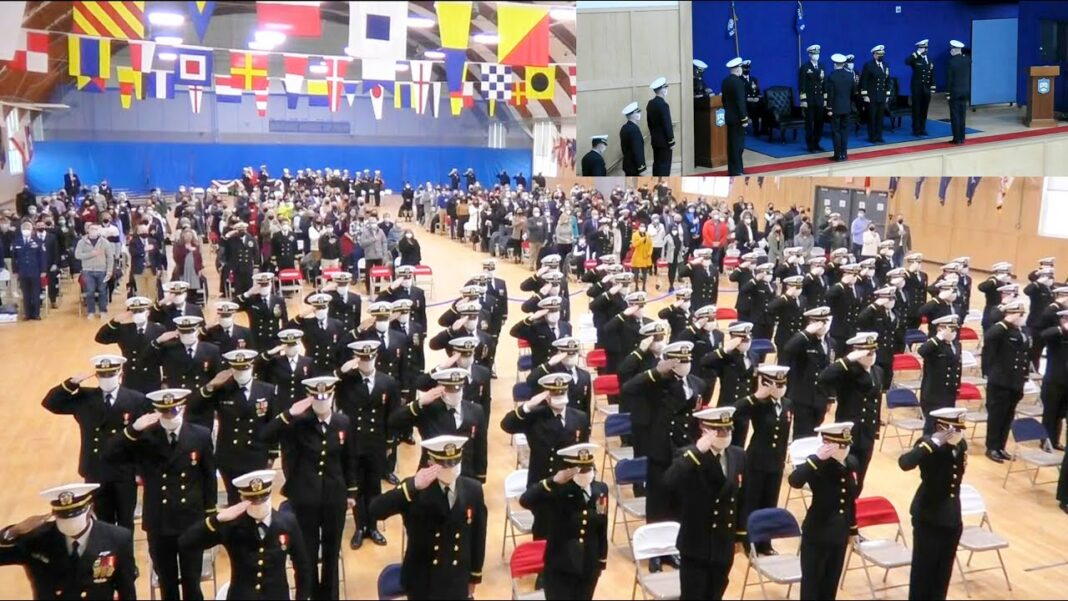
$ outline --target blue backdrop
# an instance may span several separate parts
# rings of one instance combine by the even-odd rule
[[[973,36],[972,71],[974,75],[971,80],[972,87],[971,104],[976,105],[1016,102],[1017,92],[1018,19],[973,20]]]
[[[910,2],[888,1],[840,2],[811,0],[803,2],[805,28],[801,35],[802,50],[812,44],[821,44],[821,61],[827,69],[831,68],[830,57],[832,53],[855,54],[857,71],[871,57],[869,50],[877,44],[885,45],[892,76],[898,77],[903,91],[907,92],[912,72],[903,62],[915,48],[915,42],[925,38],[930,40],[930,54],[935,64],[936,82],[940,89],[945,85],[945,63],[951,38],[971,44],[971,20],[978,19],[1015,18],[1021,14],[1021,6],[1014,2],[953,1]],[[798,39],[795,30],[796,1],[736,1],[741,56],[754,60],[752,70],[763,88],[773,85],[787,85],[797,90],[798,58]],[[724,64],[735,55],[734,41],[726,35],[731,2],[724,0],[693,2],[694,56],[711,65],[705,82],[717,92],[726,73]],[[897,5],[903,9],[901,13],[894,12]]]
[[[520,171],[529,178],[531,174],[531,151],[527,149],[500,149],[465,147],[422,147],[238,144],[206,144],[88,141],[44,141],[35,143],[33,160],[26,173],[27,183],[38,193],[61,190],[66,169],[72,166],[86,185],[105,179],[115,188],[142,191],[155,187],[173,191],[180,185],[207,186],[212,179],[231,179],[239,177],[243,166],[266,164],[273,175],[280,175],[284,166],[295,174],[297,168],[311,167],[315,169],[327,167],[353,170],[380,169],[388,187],[399,189],[407,179],[414,185],[425,182],[447,182],[447,172],[455,167],[462,170],[472,166],[482,183],[492,183],[494,175],[504,170],[513,175]]]

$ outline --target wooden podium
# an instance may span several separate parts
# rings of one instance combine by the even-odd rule
[[[695,129],[694,134],[695,156],[695,166],[718,167],[726,164],[726,126],[716,126],[716,113],[723,108],[722,95],[714,95],[704,98],[695,98]]]
[[[1033,128],[1055,126],[1054,111],[1055,80],[1060,74],[1060,67],[1055,66],[1031,66],[1030,71],[1030,90],[1025,121],[1025,125]]]

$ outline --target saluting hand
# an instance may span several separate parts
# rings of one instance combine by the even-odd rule
[[[73,384],[78,385],[95,376],[93,374],[79,373],[80,374],[72,375],[70,379]]]
[[[289,410],[290,415],[297,416],[305,412],[310,408],[312,401],[312,397],[307,397],[293,403]]]
[[[458,331],[464,328],[468,320],[468,317],[462,316],[455,321],[452,325],[451,329],[454,331]]]
[[[286,344],[279,344],[268,351],[268,354],[275,355],[282,354],[286,348]]]
[[[860,363],[862,358],[868,354],[868,351],[862,350],[853,350],[846,355],[846,360],[853,363]]]
[[[936,443],[937,446],[940,446],[945,443],[948,438],[949,432],[945,430],[941,430],[934,432],[931,436],[932,441]]]
[[[431,404],[440,398],[441,398],[444,392],[444,386],[437,386],[422,393],[419,398],[419,407],[425,407]]]
[[[361,321],[359,325],[359,329],[365,331],[371,329],[374,325],[376,318],[372,316]]]
[[[724,341],[723,346],[725,352],[733,352],[742,342],[744,338],[732,336],[728,336]]]
[[[230,506],[218,512],[217,517],[218,521],[222,523],[228,522],[238,518],[246,512],[247,508],[251,505],[250,501],[245,500]]]
[[[357,369],[358,368],[359,360],[358,358],[354,358],[344,363],[340,368],[341,373],[347,373]]]
[[[161,415],[153,410],[138,417],[132,425],[133,429],[138,432],[142,432],[158,423]]]
[[[10,527],[8,532],[13,539],[26,534],[35,530],[44,524],[52,520],[53,517],[51,513],[31,516]]]
[[[125,311],[115,316],[113,319],[116,323],[125,324],[132,323],[133,319],[133,313],[130,311]]]
[[[761,383],[759,384],[757,389],[754,393],[754,396],[759,400],[765,400],[769,398],[771,394],[771,388],[769,385]]]
[[[808,334],[813,336],[818,334],[822,328],[822,323],[814,321],[805,326],[804,331]]]
[[[549,391],[543,391],[524,403],[524,411],[530,412],[545,401],[549,396]]]
[[[179,338],[179,334],[176,330],[172,330],[164,333],[157,337],[156,341],[159,345]]]
[[[561,485],[571,481],[579,472],[578,468],[566,468],[556,472],[552,479],[554,483]]]
[[[676,359],[663,359],[658,362],[656,369],[657,373],[663,376],[667,375],[673,371],[673,370],[680,362]]]
[[[228,368],[219,372],[207,384],[213,388],[216,388],[222,385],[232,378],[233,374],[233,370]]]
[[[434,464],[419,470],[414,477],[414,485],[417,490],[424,490],[437,479],[438,474],[441,472],[442,468],[440,465]]]
[[[712,442],[715,437],[714,431],[709,430],[704,432],[695,443],[699,451],[703,453],[708,452],[712,446]]]
[[[563,352],[558,352],[549,359],[548,364],[554,366],[562,362],[562,360],[568,355]]]
[[[836,445],[824,443],[818,448],[816,452],[817,457],[821,460],[826,460],[830,458],[833,454],[836,449]]]

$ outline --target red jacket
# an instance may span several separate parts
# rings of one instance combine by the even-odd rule
[[[708,248],[725,248],[730,234],[729,229],[725,221],[716,222],[714,219],[707,219],[702,228],[702,246]]]
[[[189,252],[184,245],[180,243],[173,246],[173,255],[175,263],[172,279],[185,279],[181,277],[184,268],[186,255]],[[203,269],[203,262],[200,250],[194,250],[194,268],[197,273],[201,273]]]

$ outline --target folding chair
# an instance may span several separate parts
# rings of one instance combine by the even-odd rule
[[[986,386],[986,380],[979,372],[980,364],[974,352],[967,350],[961,350],[961,360],[962,382],[964,382],[978,386]]]
[[[532,601],[545,599],[544,590],[536,590],[532,592],[519,593],[519,582],[525,577],[540,574],[544,568],[544,559],[546,544],[545,540],[524,542],[515,548],[509,561],[509,565],[512,587],[512,599],[522,601]]]
[[[517,339],[518,353],[521,356],[526,355],[530,355],[530,346],[529,341],[521,338]]]
[[[902,449],[910,448],[917,433],[922,433],[925,421],[920,412],[920,403],[913,390],[903,389],[892,389],[887,392],[886,399],[888,411],[883,434],[881,438],[879,447],[880,453],[887,438],[897,438]],[[906,438],[906,432],[908,439],[907,445],[901,445],[901,439]],[[889,432],[890,428],[895,429],[892,437]],[[897,417],[903,413],[909,417]]]
[[[724,275],[729,275],[733,270],[737,268],[740,263],[740,251],[734,248],[731,248],[726,251],[723,262],[723,271]]]
[[[434,275],[433,270],[430,266],[421,264],[414,266],[414,274],[415,284],[427,291],[428,297],[433,298],[434,282]]]
[[[958,389],[956,398],[958,405],[962,401],[980,401],[976,406],[967,406],[968,410],[963,417],[964,421],[974,425],[970,428],[971,432],[969,438],[969,442],[974,441],[977,435],[978,424],[988,422],[988,414],[983,401],[982,403],[982,393],[978,387],[974,384],[962,381]]]
[[[906,329],[905,340],[906,347],[911,351],[914,346],[924,343],[928,338],[926,333],[919,329],[910,329]]]
[[[501,557],[504,557],[507,540],[511,538],[513,547],[517,548],[517,536],[531,534],[533,522],[533,513],[527,510],[513,507],[513,502],[521,496],[527,489],[528,469],[517,469],[506,476],[504,484],[505,512]]]
[[[516,383],[521,382],[523,373],[531,371],[535,367],[532,355],[528,353],[524,354],[519,354],[516,365]]]
[[[630,413],[619,413],[607,416],[604,422],[604,443],[605,453],[602,460],[600,474],[607,474],[606,467],[610,470],[614,470],[615,465],[622,459],[634,459],[634,447],[620,444],[614,447],[609,444],[611,438],[622,438],[631,434]]]
[[[788,447],[788,461],[792,469],[799,465],[803,464],[809,456],[813,455],[822,444],[822,439],[818,436],[813,436],[793,440]],[[807,511],[807,498],[812,495],[807,483],[801,490],[795,489],[791,486],[787,486],[787,497],[784,503],[784,507],[787,507],[796,490],[796,494],[801,500]]]
[[[955,559],[967,592],[968,582],[966,574],[971,574],[1000,568],[1003,573],[1008,590],[1012,591],[1011,585],[1001,550],[1008,548],[1009,544],[1007,539],[993,532],[988,513],[983,499],[980,493],[974,486],[962,484],[960,488],[961,515],[962,519],[979,516],[979,524],[964,525],[958,546],[958,551],[968,551],[969,555],[965,565],[969,566],[975,553],[994,551],[997,555],[1000,566],[974,569],[966,571],[960,563],[959,556]]]
[[[611,539],[614,543],[614,534],[619,521],[618,517],[621,512],[623,513],[623,523],[629,540],[631,534],[629,524],[644,521],[646,512],[646,497],[634,497],[624,498],[622,487],[645,483],[647,470],[647,459],[643,457],[633,459],[627,460],[620,460],[615,467],[615,478],[610,492],[616,501],[611,532]]]
[[[860,557],[861,567],[851,569],[863,569],[873,600],[877,592],[908,585],[907,583],[896,585],[888,585],[876,590],[872,581],[868,564],[885,570],[882,581],[885,585],[890,570],[911,565],[912,551],[906,546],[904,533],[896,509],[885,497],[864,497],[856,500],[856,518],[858,529],[887,525],[896,526],[896,533],[893,539],[877,539],[856,537],[847,554],[839,588],[843,588],[846,575],[850,569],[849,565],[854,553]]]
[[[788,586],[786,598],[789,598],[793,584],[800,584],[801,576],[800,554],[795,553],[790,554],[779,552],[775,555],[759,556],[756,552],[756,545],[770,542],[777,539],[792,538],[799,538],[801,533],[795,517],[784,508],[766,508],[757,510],[750,514],[747,521],[747,532],[750,548],[743,586],[739,597],[743,599],[747,587],[759,585],[764,598],[768,598],[766,583]],[[751,570],[756,573],[757,581],[751,585],[748,581]]]
[[[898,353],[893,356],[892,366],[892,370],[894,377],[892,385],[895,388],[901,388],[911,390],[919,390],[921,386],[922,368],[922,364],[918,356],[909,353]],[[902,377],[906,375],[912,376],[910,378]]]
[[[586,358],[586,367],[599,370],[604,368],[607,364],[607,359],[605,349],[595,348],[587,353]]]
[[[528,467],[529,463],[530,448],[525,434],[515,434],[512,438],[512,443],[516,450],[516,469],[522,468],[525,469]]]
[[[771,340],[762,338],[753,338],[750,349],[754,353],[758,355],[760,363],[763,363],[768,354],[776,352],[775,346]]]
[[[716,321],[736,321],[738,318],[738,314],[736,309],[728,307],[721,307],[716,309],[715,316]]]
[[[225,601],[228,597],[228,593],[230,584],[229,580],[221,585],[218,589],[214,598],[218,601]]]
[[[620,391],[620,384],[618,375],[614,374],[596,376],[592,382],[593,390],[594,397],[605,397],[605,403],[599,403],[596,398],[594,401],[597,415],[602,417],[602,421],[610,415],[614,415],[619,413],[619,405],[608,404],[607,397],[610,396],[618,395]]]
[[[317,291],[321,291],[322,287],[327,281],[331,281],[335,274],[339,273],[343,270],[339,267],[331,267],[329,268],[325,268],[320,271],[316,278],[315,284],[315,288]]]
[[[383,600],[391,600],[405,598],[406,594],[401,583],[401,564],[395,563],[386,566],[380,573],[377,580],[377,585],[378,599]]]
[[[676,543],[681,525],[677,522],[660,522],[641,526],[635,530],[633,538],[630,542],[635,569],[635,575],[632,590],[632,600],[636,598],[636,594],[640,587],[644,599],[654,598],[658,600],[679,599],[681,595],[680,573],[674,570],[655,573],[643,572],[641,568],[641,561],[678,553]]]
[[[533,391],[530,385],[525,382],[519,382],[512,387],[513,400],[518,404],[530,400],[533,395]]]
[[[1015,417],[1030,417],[1040,419],[1043,413],[1043,407],[1040,396],[1040,387],[1033,381],[1029,380],[1025,383],[1023,392],[1024,394],[1023,400],[1017,405]]]
[[[982,346],[982,339],[978,334],[976,330],[971,327],[963,326],[959,328],[958,338],[962,345],[966,342],[974,344],[974,350],[981,350]]]
[[[1044,426],[1037,420],[1033,418],[1023,418],[1012,421],[1011,432],[1014,443],[1014,447],[1002,487],[1006,487],[1010,475],[1015,472],[1033,472],[1031,479],[1031,486],[1056,482],[1056,480],[1037,482],[1037,477],[1040,470],[1045,467],[1052,467],[1059,468],[1063,460],[1063,451],[1048,452],[1042,449],[1048,439],[1048,434]],[[1013,467],[1018,461],[1033,467],[1026,467],[1014,471]],[[1023,446],[1033,442],[1039,442],[1039,448],[1031,448]]]

